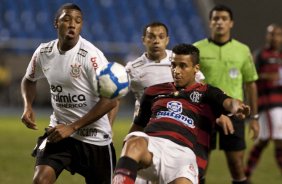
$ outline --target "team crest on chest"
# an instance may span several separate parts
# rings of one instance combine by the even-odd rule
[[[197,91],[193,91],[190,95],[190,97],[191,101],[195,103],[199,103],[200,101],[200,97],[201,99],[202,94]]]
[[[180,113],[182,113],[182,104],[179,102],[175,101],[171,101],[167,103],[167,106],[168,110],[179,114]]]
[[[71,72],[70,73],[72,77],[77,78],[80,76],[81,72],[81,65],[79,64],[73,64],[75,65],[71,65]]]

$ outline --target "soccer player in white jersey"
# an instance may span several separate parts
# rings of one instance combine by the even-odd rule
[[[126,66],[128,72],[131,80],[131,91],[133,92],[136,99],[135,106],[135,114],[138,112],[140,99],[144,91],[144,88],[157,84],[165,82],[172,82],[173,80],[170,67],[171,63],[169,59],[171,55],[171,51],[166,49],[169,42],[168,29],[166,25],[160,22],[154,22],[149,24],[144,28],[143,33],[142,40],[146,50],[142,55],[133,61],[129,61]]]
[[[138,112],[140,103],[140,99],[142,96],[145,88],[158,84],[169,82],[173,82],[171,71],[171,63],[170,58],[172,54],[172,51],[166,49],[169,42],[168,30],[167,26],[163,23],[159,22],[152,22],[144,27],[142,39],[146,51],[139,57],[133,61],[129,61],[126,66],[127,71],[129,74],[131,81],[131,89],[136,99],[135,103],[134,118]],[[146,184],[150,182],[144,180],[138,177],[135,182],[137,184]],[[204,79],[204,77],[200,71],[196,75],[196,80],[200,81]],[[130,132],[134,131],[132,128]]]
[[[21,118],[26,127],[32,129],[37,129],[34,117],[34,113],[32,107],[36,92],[36,82],[42,78],[46,78],[50,86],[51,100],[53,109],[53,113],[50,118],[50,124],[48,129],[44,135],[38,139],[38,144],[34,151],[36,158],[35,170],[33,179],[33,183],[54,183],[61,172],[65,169],[73,173],[78,173],[84,176],[86,183],[101,183],[110,184],[115,163],[115,154],[112,142],[112,131],[107,114],[118,105],[118,101],[100,97],[97,88],[96,73],[100,68],[109,63],[101,51],[89,42],[80,36],[83,20],[83,16],[80,8],[74,4],[68,3],[63,5],[59,8],[55,17],[54,25],[58,35],[58,39],[46,43],[42,43],[35,51],[22,81],[21,88],[24,105],[24,111]]]
[[[131,89],[136,99],[135,103],[134,118],[138,113],[141,98],[144,92],[144,88],[157,84],[168,82],[172,82],[173,80],[170,67],[171,63],[169,59],[171,55],[171,50],[167,50],[166,48],[169,42],[168,29],[166,25],[160,22],[152,22],[144,27],[142,39],[144,45],[146,50],[142,55],[133,61],[129,61],[126,66],[127,71],[129,74],[131,81]],[[137,184],[146,184],[150,182],[138,177],[135,182]]]

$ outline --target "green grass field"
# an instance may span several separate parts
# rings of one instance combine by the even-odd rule
[[[49,121],[47,116],[43,116],[37,117],[37,121],[39,130],[35,131],[25,128],[20,121],[20,114],[18,117],[2,116],[0,118],[0,184],[30,184],[32,181],[34,161],[30,154],[35,144],[37,137],[42,134],[44,128],[48,123]],[[260,163],[253,177],[253,184],[277,184],[282,183],[282,178],[275,163],[272,149],[273,145],[271,144],[263,155]],[[227,170],[224,154],[219,151],[214,151],[212,155],[207,176],[207,180],[206,184],[229,184],[230,182],[229,172]],[[120,153],[122,140],[128,130],[130,124],[129,120],[118,118],[114,126],[114,142],[118,157]],[[57,182],[59,184],[73,184],[84,183],[83,177],[77,175],[71,176],[67,171],[62,173]],[[250,140],[248,143],[248,148],[250,148],[251,142]]]

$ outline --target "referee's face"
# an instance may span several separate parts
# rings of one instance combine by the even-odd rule
[[[212,36],[230,36],[230,32],[233,26],[233,21],[232,21],[230,16],[228,12],[226,11],[213,11],[210,20],[210,27]]]

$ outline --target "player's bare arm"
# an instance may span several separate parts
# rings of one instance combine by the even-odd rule
[[[224,100],[223,105],[226,110],[230,112],[234,115],[241,119],[244,119],[250,115],[250,106],[249,106],[245,104],[241,101],[236,99],[230,98],[228,98]]]
[[[254,140],[257,139],[259,133],[259,129],[258,116],[257,118],[255,117],[258,113],[257,107],[257,88],[255,82],[247,82],[249,83],[245,83],[246,90],[246,94],[247,100],[250,105],[251,109],[249,127],[249,132],[252,132],[252,137],[250,137]]]
[[[35,98],[36,92],[36,82],[33,82],[24,77],[21,83],[21,90],[24,106],[24,111],[21,117],[21,120],[25,125],[28,128],[36,130],[38,129],[35,122],[35,115],[32,109],[32,104]]]
[[[48,135],[49,133],[48,140],[51,142],[57,142],[67,137],[68,137],[75,132],[75,131],[96,121],[106,114],[111,110],[116,107],[117,103],[118,103],[116,99],[112,99],[101,97],[97,104],[86,114],[78,120],[77,121],[67,125],[61,125],[63,124],[58,125],[55,127],[48,130]]]
[[[234,128],[232,122],[229,117],[225,115],[221,115],[220,117],[216,119],[216,123],[223,129],[225,135],[232,134],[234,133]]]
[[[108,111],[108,116],[111,126],[112,128],[113,126],[113,124],[117,114],[119,110],[120,103],[120,99],[117,100],[117,104],[109,113]]]
[[[231,115],[234,115],[241,119],[245,119],[250,113],[250,107],[247,105],[246,105],[240,101],[235,99],[234,99],[229,98],[224,101],[224,105],[226,109],[232,113]],[[216,119],[216,123],[222,128],[225,135],[232,134],[234,133],[234,128],[232,122],[229,117],[225,115],[221,115],[220,117]]]

